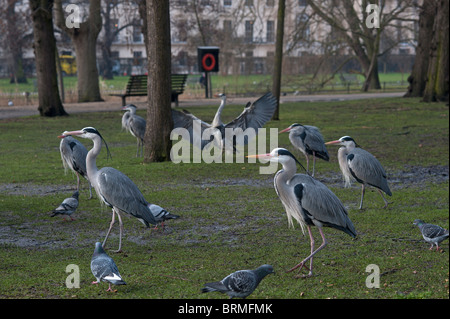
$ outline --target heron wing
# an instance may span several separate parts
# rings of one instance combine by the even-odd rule
[[[354,237],[356,236],[356,231],[353,224],[349,218],[347,211],[340,200],[331,190],[322,183],[307,175],[301,174],[296,174],[289,182],[293,187],[296,196],[299,202],[304,214],[314,222],[315,220],[328,227],[332,227],[343,231]],[[302,191],[300,195],[298,188],[296,190],[296,185],[301,185]]]
[[[248,128],[253,128],[257,132],[258,129],[264,126],[266,122],[270,120],[273,115],[276,108],[277,104],[276,98],[271,94],[273,93],[268,92],[253,103],[249,106],[245,107],[243,111],[239,116],[229,123],[225,125],[225,128],[240,128],[244,131]],[[245,145],[248,141],[248,138],[244,139]]]
[[[311,151],[312,154],[312,151],[316,152],[316,156],[328,161],[329,160],[329,156],[325,145],[325,142],[322,135],[317,127],[305,125],[306,131],[306,135],[304,141],[305,146]]]
[[[187,111],[183,110],[183,112],[176,110],[172,110],[172,116],[174,124],[174,128],[182,128],[186,129],[189,133],[189,142],[196,146],[200,146],[202,149],[214,139],[213,135],[209,140],[203,140],[202,137],[205,130],[212,128],[210,124],[206,123]],[[193,124],[195,120],[197,124]]]
[[[132,135],[139,139],[143,140],[144,138],[146,127],[146,120],[143,118],[137,115],[131,115],[128,122],[129,126],[129,129]]]
[[[391,196],[392,194],[387,183],[386,177],[386,173],[380,162],[370,153],[360,148],[356,148],[347,155],[347,161],[349,169],[352,174],[359,182],[363,182],[375,187],[379,188],[387,194]]]
[[[121,172],[111,167],[104,167],[99,171],[97,180],[99,195],[105,202],[107,205],[112,206],[141,220],[149,227],[148,223],[156,224],[156,221],[148,206],[148,203],[138,188],[130,178]]]

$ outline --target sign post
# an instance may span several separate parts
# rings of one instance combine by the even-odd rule
[[[219,47],[211,46],[203,46],[197,48],[198,54],[198,66],[199,72],[205,72],[205,82],[204,80],[205,88],[205,98],[212,97],[211,86],[211,81],[209,73],[212,72],[219,72]]]

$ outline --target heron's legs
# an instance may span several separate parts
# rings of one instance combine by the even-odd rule
[[[305,152],[304,154],[306,159],[307,165],[306,170],[308,174],[309,172],[309,158],[307,154]]]
[[[102,246],[104,249],[107,240],[109,236],[111,230],[115,222],[115,212],[113,207],[112,212],[112,218],[109,229],[107,233],[103,243]]]
[[[381,190],[377,189],[377,190],[381,196],[385,204],[383,208],[387,208],[388,204],[389,204],[385,197],[384,196]]]
[[[123,224],[120,214],[118,210],[116,210],[116,213],[118,217],[119,221],[119,235],[120,233],[119,242],[119,247],[117,251],[114,252],[118,253],[121,252],[121,245],[123,229]]]
[[[80,181],[79,174],[80,173],[76,172],[77,180],[77,191],[81,190],[80,189]]]
[[[305,266],[305,263],[309,260],[311,260],[310,263],[310,267],[308,275],[302,277],[308,277],[312,276],[312,261],[314,255],[321,250],[327,245],[327,240],[326,240],[323,232],[321,227],[318,227],[320,235],[321,235],[323,241],[321,245],[318,249],[314,251],[307,257],[301,262],[286,272],[290,272],[298,268],[300,268],[300,270],[304,267],[308,269],[309,268]],[[313,240],[314,242],[310,228],[310,226],[308,226],[308,230],[310,235],[311,241],[311,250],[315,249],[314,248],[314,245]]]
[[[361,210],[363,205],[363,201],[365,192],[365,184],[362,184],[362,189],[361,198],[360,205],[359,209]]]

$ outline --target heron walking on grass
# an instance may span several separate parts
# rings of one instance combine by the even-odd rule
[[[339,140],[331,141],[324,144],[328,145],[333,144],[342,145],[338,151],[338,159],[340,168],[344,178],[346,187],[350,186],[352,178],[363,185],[362,186],[361,199],[359,209],[362,209],[366,184],[375,187],[381,196],[385,204],[384,207],[385,209],[389,204],[382,192],[386,193],[387,195],[392,196],[392,193],[388,185],[386,172],[380,162],[370,153],[359,146],[351,136],[343,136]]]
[[[323,137],[318,128],[314,126],[307,125],[303,125],[295,123],[283,130],[279,133],[289,132],[289,138],[293,146],[300,150],[305,156],[307,163],[306,171],[309,172],[309,155],[312,155],[313,159],[313,165],[312,176],[314,176],[315,170],[315,165],[316,157],[324,160],[329,162],[329,155],[327,151]]]
[[[309,270],[308,274],[301,277],[310,277],[313,273],[313,257],[328,244],[323,231],[322,227],[330,227],[343,231],[352,237],[356,237],[356,231],[354,226],[348,215],[347,211],[336,195],[322,183],[316,180],[308,174],[296,174],[296,162],[303,167],[294,156],[294,155],[287,150],[282,148],[276,148],[268,154],[251,155],[247,157],[255,157],[282,164],[283,168],[275,174],[274,181],[275,190],[285,209],[288,219],[289,225],[293,227],[293,218],[297,221],[303,230],[307,228],[309,234],[311,247],[310,254],[295,266],[291,268],[288,272],[299,269],[299,271],[303,268]],[[315,225],[318,229],[322,239],[322,244],[315,250],[315,241],[310,228]],[[305,264],[309,261],[309,269]]]
[[[63,135],[74,136],[91,139],[94,143],[93,147],[88,153],[86,159],[87,169],[88,175],[97,194],[104,204],[112,208],[112,220],[103,244],[104,247],[115,221],[115,214],[118,218],[120,235],[119,240],[119,248],[117,252],[121,252],[121,245],[123,226],[120,211],[135,217],[147,227],[151,224],[156,225],[157,221],[154,216],[154,208],[144,197],[141,192],[135,184],[130,178],[118,170],[111,167],[105,167],[98,169],[96,165],[96,159],[101,150],[103,138],[100,134],[99,131],[92,127],[86,127],[78,131],[64,132]],[[105,141],[105,144],[109,154],[108,146]]]

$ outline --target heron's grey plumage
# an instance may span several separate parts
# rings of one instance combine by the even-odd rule
[[[435,246],[436,246],[436,250],[439,250],[439,246],[442,241],[449,238],[449,230],[447,230],[437,225],[426,223],[420,219],[416,219],[413,224],[418,226],[425,241],[431,244],[430,251]]]
[[[317,127],[309,125],[303,125],[295,123],[290,126],[284,130],[280,132],[289,132],[289,139],[293,146],[300,150],[304,155],[307,161],[307,171],[309,171],[309,155],[313,155],[313,167],[312,176],[314,176],[315,170],[315,161],[316,157],[317,157],[326,161],[329,161],[329,155],[325,145],[325,142],[322,135],[320,131]]]
[[[81,142],[70,136],[61,136],[60,148],[60,152],[63,165],[66,173],[68,168],[76,174],[77,178],[77,190],[80,190],[80,176],[84,177],[88,182],[89,186],[90,198],[92,198],[92,187],[87,174],[86,163],[86,157],[88,152],[85,146]]]
[[[132,134],[137,140],[137,150],[136,157],[140,156],[139,155],[139,150],[141,157],[143,152],[143,142],[145,134],[146,126],[146,120],[140,116],[136,114],[136,105],[130,104],[123,107],[122,110],[126,110],[126,111],[122,118],[122,128],[125,125],[126,130]],[[125,117],[126,113],[129,115]],[[123,122],[126,121],[126,124]]]
[[[148,227],[152,224],[156,225],[157,221],[150,210],[150,204],[144,197],[139,189],[130,178],[118,170],[111,167],[105,167],[98,169],[96,165],[96,158],[100,152],[103,139],[99,132],[95,128],[87,127],[79,131],[67,132],[62,133],[68,135],[73,135],[91,139],[94,144],[92,148],[88,153],[86,160],[88,173],[91,179],[92,184],[98,196],[103,203],[112,208],[112,220],[103,244],[104,246],[115,222],[115,215],[118,216],[120,229],[119,246],[118,252],[121,250],[121,241],[123,226],[120,214],[122,212],[129,214],[135,217]]]
[[[97,242],[95,245],[95,249],[91,261],[91,270],[93,274],[97,281],[92,283],[98,283],[101,281],[108,282],[109,286],[108,290],[112,290],[110,284],[119,285],[126,285],[126,282],[122,278],[116,265],[114,261],[104,250],[101,243]]]
[[[219,142],[222,148],[228,145],[224,142],[226,129],[241,129],[243,133],[248,128],[254,129],[255,135],[258,134],[258,130],[265,125],[266,122],[270,120],[276,108],[277,102],[274,96],[269,91],[253,103],[247,104],[241,114],[232,121],[226,124],[222,123],[221,115],[226,103],[226,97],[224,93],[220,95],[222,101],[211,124],[202,121],[193,115],[186,111],[182,112],[173,110],[172,115],[174,123],[174,128],[186,128],[190,134],[190,142],[194,145],[202,149],[215,139]],[[236,135],[231,142],[233,146],[237,143],[247,144],[249,140],[249,135],[241,134],[236,130],[232,130]],[[198,125],[194,125],[192,121],[197,121]],[[194,132],[196,133],[194,137]]]
[[[51,218],[57,215],[65,215],[69,216],[73,221],[73,219],[71,215],[75,212],[78,207],[79,203],[78,199],[79,197],[79,192],[75,191],[72,195],[71,197],[64,199],[62,203],[55,209],[52,212]]]
[[[297,221],[301,227],[304,233],[305,226],[308,230],[311,242],[311,254],[300,263],[291,269],[291,271],[297,268],[302,269],[305,265],[306,261],[310,260],[310,265],[308,277],[312,275],[312,265],[313,257],[317,252],[325,247],[327,243],[322,231],[322,227],[331,227],[342,231],[353,237],[357,236],[355,228],[349,217],[346,209],[336,195],[322,183],[309,175],[301,174],[296,174],[296,163],[298,163],[294,156],[288,150],[281,148],[276,148],[269,154],[258,155],[255,157],[266,158],[271,161],[281,163],[284,168],[277,172],[274,178],[274,185],[276,192],[284,207],[288,218],[288,222],[290,226],[294,225],[293,220]],[[316,226],[321,234],[323,242],[321,246],[316,250],[314,250],[314,239],[311,232],[311,226]]]
[[[344,136],[338,140],[325,143],[328,144],[335,144],[344,145],[338,151],[338,159],[340,168],[344,178],[346,187],[350,186],[353,179],[362,184],[362,192],[360,206],[359,208],[362,209],[364,195],[365,189],[365,185],[369,185],[377,188],[387,208],[388,203],[381,192],[382,191],[392,197],[392,193],[387,182],[387,175],[382,165],[372,154],[358,146],[354,140],[354,139],[348,136]]]
[[[257,287],[263,278],[269,274],[274,273],[273,266],[265,264],[261,266],[256,269],[252,270],[240,270],[232,273],[221,280],[222,281],[207,283],[205,284],[201,291],[202,293],[217,291],[222,293],[226,293],[230,298],[238,297],[239,298],[245,298],[251,294]]]

